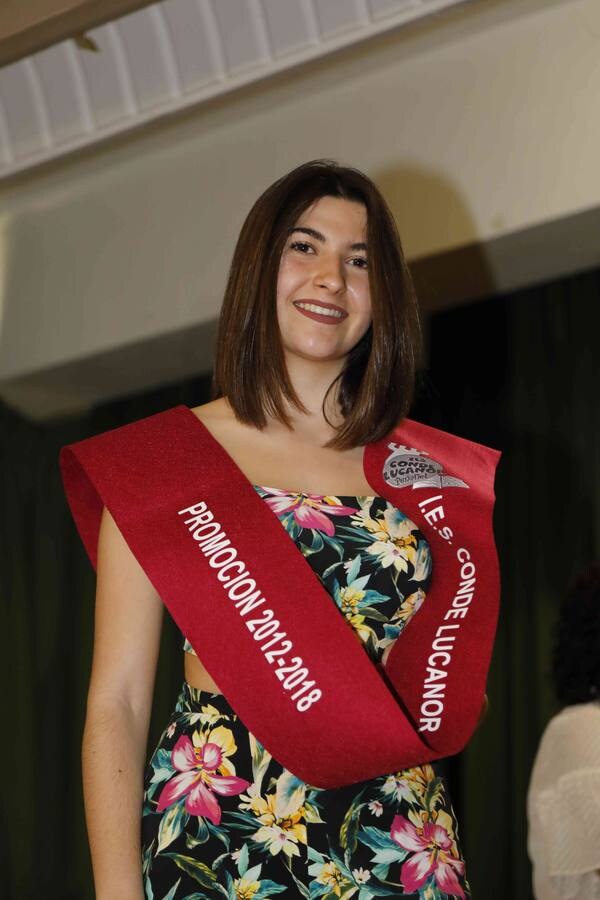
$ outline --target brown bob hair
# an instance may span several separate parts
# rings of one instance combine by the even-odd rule
[[[276,313],[276,289],[280,258],[290,231],[304,211],[322,196],[331,196],[361,203],[366,207],[368,274],[373,321],[364,335],[348,354],[344,368],[328,388],[327,395],[339,381],[337,397],[344,420],[326,446],[342,450],[360,446],[382,438],[407,415],[413,400],[417,364],[421,350],[421,333],[416,295],[393,215],[381,193],[367,176],[355,168],[342,166],[329,159],[317,159],[302,164],[273,183],[257,199],[243,223],[231,263],[218,325],[211,399],[226,396],[237,418],[258,428],[266,427],[268,414],[291,428],[282,397],[302,412],[307,412],[289,381]]]

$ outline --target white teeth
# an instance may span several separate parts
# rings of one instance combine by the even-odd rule
[[[321,314],[341,318],[345,315],[341,312],[333,309],[321,307],[317,305],[308,303],[299,302],[295,306],[305,309]]]

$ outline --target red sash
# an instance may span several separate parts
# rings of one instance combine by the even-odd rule
[[[78,530],[94,568],[102,506],[107,506],[127,542],[177,624],[244,724],[279,762],[304,781],[318,787],[335,787],[393,772],[458,752],[464,747],[478,723],[497,619],[499,580],[492,526],[494,474],[499,452],[407,419],[387,437],[364,448],[364,472],[374,492],[392,502],[420,528],[432,547],[433,577],[427,597],[391,650],[385,669],[375,665],[278,519],[226,451],[188,408],[181,405],[61,448],[60,464],[65,490]]]

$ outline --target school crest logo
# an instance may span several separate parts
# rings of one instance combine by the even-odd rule
[[[431,458],[425,451],[392,442],[387,445],[392,452],[386,458],[383,468],[383,479],[391,486],[401,488],[407,487],[412,485],[413,489],[422,488],[431,488],[458,487],[468,488],[468,484],[458,478],[445,474],[442,464]]]

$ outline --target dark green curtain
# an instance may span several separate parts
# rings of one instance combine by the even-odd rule
[[[94,895],[83,808],[80,754],[92,653],[95,577],[65,503],[58,467],[59,447],[180,403],[192,406],[209,400],[210,378],[204,378],[100,406],[85,416],[50,425],[30,424],[0,403],[0,481],[2,496],[0,507],[0,581],[2,652],[2,737],[0,744],[3,797],[0,803],[0,897],[10,900],[93,900]],[[163,632],[148,745],[149,753],[158,740],[183,677],[181,635],[167,613]]]
[[[466,750],[454,760],[456,801],[475,900],[528,900],[531,896],[531,872],[526,850],[525,796],[534,755],[545,724],[557,710],[549,676],[550,651],[558,604],[571,575],[592,558],[600,558],[598,518],[600,507],[600,371],[598,355],[600,271],[593,271],[439,314],[431,322],[429,353],[431,361],[415,417],[504,451],[497,475],[495,529],[501,567],[502,591],[498,631],[488,685],[490,711]]]
[[[414,417],[504,450],[498,475],[496,529],[503,581],[501,618],[489,682],[490,712],[466,751],[448,763],[475,900],[527,900],[531,895],[526,847],[525,794],[533,756],[543,727],[555,709],[547,673],[551,629],[558,601],[570,574],[598,552],[598,393],[600,374],[593,358],[600,317],[597,300],[600,272],[590,272],[532,289],[475,303],[435,316],[429,324],[430,365],[424,377]],[[0,805],[0,896],[24,900],[40,897],[85,900],[93,895],[82,800],[80,752],[93,637],[94,576],[64,501],[57,464],[60,446],[183,402],[191,407],[208,399],[209,379],[196,380],[98,407],[88,415],[48,425],[30,424],[0,403],[1,487],[0,589],[2,622],[2,746],[3,801]],[[183,676],[181,641],[175,625],[166,615],[148,749],[158,740]]]

